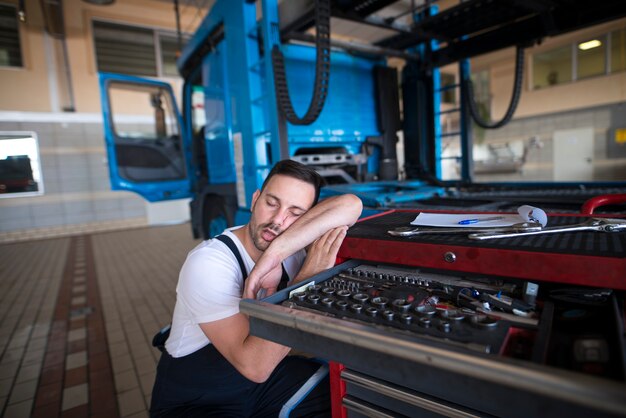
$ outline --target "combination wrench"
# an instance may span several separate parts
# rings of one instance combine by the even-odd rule
[[[626,220],[609,218],[592,218],[580,224],[544,228],[540,230],[534,231],[506,232],[489,232],[471,233],[468,237],[474,240],[484,240],[502,238],[508,238],[544,234],[586,231],[617,232],[626,231]]]
[[[414,226],[400,227],[386,231],[390,235],[400,237],[409,237],[427,234],[452,234],[477,232],[494,233],[498,232],[505,233],[518,233],[534,231],[540,231],[542,228],[541,224],[533,222],[521,222],[505,227],[466,227],[462,228],[432,227],[426,227]]]

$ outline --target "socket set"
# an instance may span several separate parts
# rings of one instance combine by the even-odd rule
[[[431,340],[435,339],[450,345],[486,353],[498,353],[501,349],[511,325],[509,321],[499,319],[497,315],[488,315],[457,303],[460,294],[465,290],[495,293],[507,289],[508,285],[501,283],[497,285],[481,282],[473,282],[447,275],[407,272],[392,267],[361,265],[343,271],[320,282],[293,290],[283,305],[291,308],[307,310],[345,320],[368,324],[390,332]]]

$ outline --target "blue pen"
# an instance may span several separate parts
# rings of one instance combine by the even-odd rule
[[[492,217],[477,219],[469,219],[463,220],[458,222],[459,225],[467,225],[476,223],[481,222],[497,220],[503,219],[505,217],[503,216],[496,216]]]

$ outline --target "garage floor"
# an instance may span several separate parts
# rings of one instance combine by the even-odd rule
[[[152,337],[159,328],[170,322],[175,300],[175,288],[179,269],[188,251],[198,243],[192,239],[190,225],[183,224],[0,245],[0,417],[146,417],[159,353],[151,344]]]

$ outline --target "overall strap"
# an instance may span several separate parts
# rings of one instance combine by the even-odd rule
[[[219,240],[225,244],[231,251],[235,256],[239,264],[240,268],[242,272],[244,283],[247,278],[248,274],[245,267],[243,260],[239,251],[236,245],[232,239],[228,236],[224,235],[219,235],[214,238]],[[288,274],[283,264],[281,264],[282,270],[282,275],[280,283],[279,282],[278,290],[281,290],[286,287],[288,282],[290,279]]]
[[[284,266],[284,264],[281,264],[282,270],[282,276],[279,284],[277,290],[281,290],[287,287],[288,281],[289,283],[290,278]]]
[[[215,238],[224,243],[231,251],[235,256],[239,264],[243,277],[243,281],[247,280],[248,273],[244,264],[243,260],[239,251],[236,245],[232,239],[228,236],[224,235],[219,235],[215,237]]]

